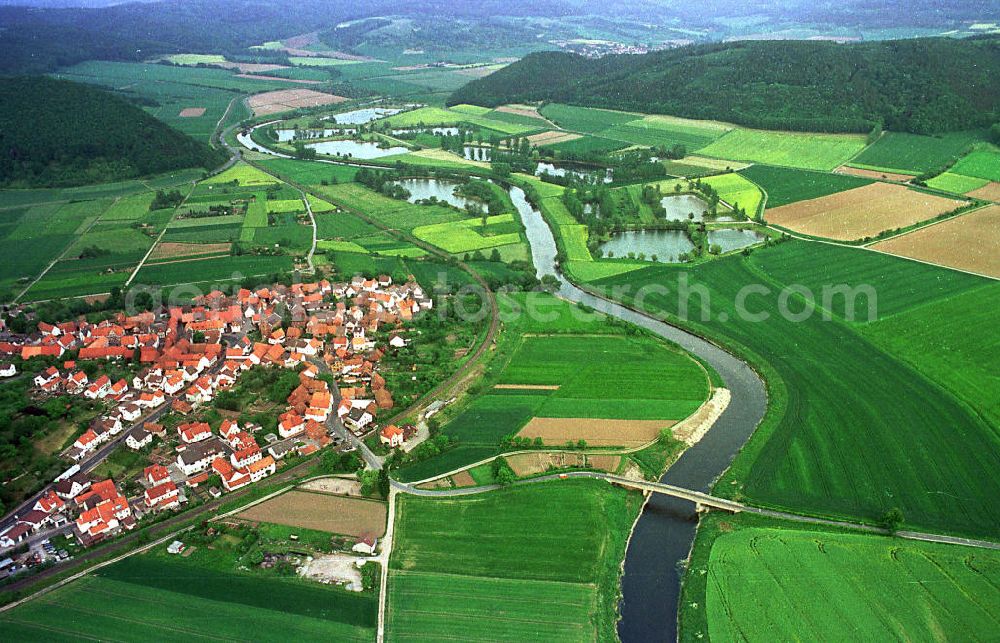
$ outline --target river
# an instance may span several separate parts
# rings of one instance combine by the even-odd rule
[[[528,203],[522,190],[515,187],[509,192],[525,226],[537,275],[555,275],[562,283],[558,295],[650,330],[703,359],[717,371],[731,393],[731,402],[712,428],[697,444],[686,451],[661,478],[662,482],[705,492],[727,468],[764,416],[767,401],[764,383],[747,364],[713,344],[685,331],[590,294],[574,286],[559,272],[555,262],[556,246],[552,233],[541,214]],[[618,632],[623,642],[676,641],[677,619],[682,573],[681,562],[687,558],[695,536],[697,515],[691,503],[654,493],[647,503],[632,534],[625,560]]]

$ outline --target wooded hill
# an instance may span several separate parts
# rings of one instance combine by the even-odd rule
[[[0,78],[0,186],[11,187],[46,186],[63,186],[120,180],[192,167],[212,168],[225,160],[224,154],[168,126],[122,98],[92,86],[44,77]]]
[[[1000,121],[1000,37],[961,40],[936,38],[845,44],[811,41],[751,41],[692,46],[642,55],[623,55],[592,59],[561,52],[533,53],[520,61],[458,89],[449,99],[449,104],[469,103],[486,106],[522,101],[557,101],[578,105],[728,121],[757,128],[836,132],[867,132],[877,124],[891,130],[924,133],[972,129]]]

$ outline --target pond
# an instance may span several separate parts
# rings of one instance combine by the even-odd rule
[[[637,258],[641,253],[650,261],[655,254],[658,262],[673,263],[679,262],[679,254],[692,251],[694,246],[686,232],[682,230],[638,230],[636,231],[626,231],[614,234],[611,239],[601,244],[600,249],[606,257],[623,258],[632,252]]]
[[[662,197],[660,202],[666,211],[665,219],[671,221],[684,221],[689,220],[689,214],[694,213],[693,221],[702,221],[704,217],[704,213],[708,210],[708,204],[703,200],[694,195],[686,194],[681,195],[671,195]]]
[[[571,176],[580,179],[595,181],[599,180],[609,184],[612,180],[612,168],[600,169],[592,169],[586,170],[580,169],[576,169],[547,162],[539,162],[535,172],[536,177],[546,173],[552,176],[560,176],[558,177]]]
[[[412,203],[434,197],[451,205],[464,209],[467,204],[474,201],[454,194],[454,190],[460,183],[438,179],[424,178],[412,178],[392,182],[403,187],[410,192],[411,196],[408,200]]]
[[[486,161],[490,161],[491,149],[486,147],[470,146],[465,146],[463,149],[463,157],[469,160]]]
[[[338,124],[357,125],[365,124],[378,119],[394,115],[400,113],[403,109],[389,108],[365,108],[336,114],[326,118]]]
[[[762,233],[751,229],[743,230],[728,228],[722,228],[718,229],[710,229],[707,233],[707,240],[710,245],[719,245],[722,253],[728,252],[744,248],[762,242],[766,237]]]
[[[370,142],[347,140],[336,140],[313,143],[305,146],[316,150],[318,154],[346,157],[358,159],[372,159],[409,152],[409,148],[398,146],[382,148],[377,144]]]

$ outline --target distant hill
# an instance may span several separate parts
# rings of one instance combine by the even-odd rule
[[[490,107],[509,102],[550,100],[580,105],[729,121],[753,127],[821,131],[869,131],[876,122],[891,130],[924,133],[970,129],[1000,121],[1000,38],[958,39],[933,38],[849,44],[809,41],[752,41],[693,46],[642,55],[624,55],[593,59],[560,52],[533,53],[518,62],[460,88],[448,99],[449,104],[471,103]]]
[[[166,125],[124,99],[92,86],[44,77],[0,78],[0,186],[61,186],[118,180],[197,166],[212,168],[224,160],[224,154]]]

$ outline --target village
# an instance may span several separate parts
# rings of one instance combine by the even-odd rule
[[[71,537],[82,548],[133,529],[146,519],[258,483],[282,468],[287,459],[305,457],[327,447],[342,450],[366,449],[361,440],[376,433],[385,448],[401,447],[417,433],[413,426],[380,425],[377,418],[395,405],[379,369],[384,353],[408,346],[405,323],[433,306],[433,301],[412,278],[400,285],[384,274],[372,280],[357,276],[348,282],[321,281],[238,291],[232,296],[216,290],[183,306],[169,306],[128,316],[122,312],[93,325],[82,319],[55,324],[39,321],[35,333],[0,344],[0,357],[46,357],[63,363],[46,368],[33,377],[32,396],[78,395],[100,403],[103,410],[61,455],[70,467],[37,495],[13,511],[0,528],[0,554],[29,545],[27,564],[36,564],[46,553],[57,555],[49,536]],[[241,421],[241,409],[226,409],[216,403],[236,389],[243,375],[254,369],[288,373],[293,380],[291,392],[262,422]],[[140,464],[120,478],[94,476],[101,463],[123,450],[137,453]],[[88,376],[81,366],[89,362],[126,367],[131,377]],[[16,376],[15,366],[0,364],[1,377]]]

